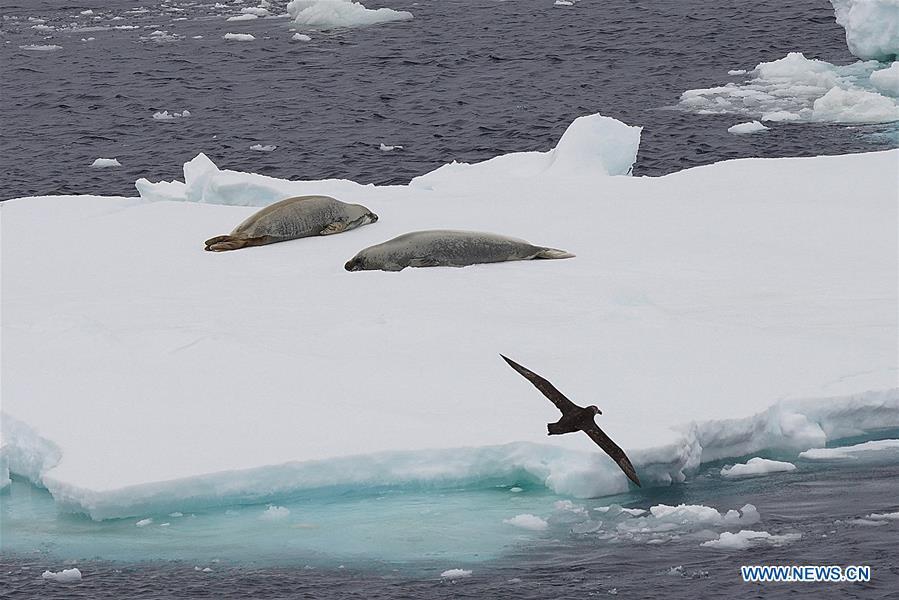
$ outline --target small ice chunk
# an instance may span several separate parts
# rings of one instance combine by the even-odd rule
[[[534,531],[542,531],[548,529],[548,523],[543,519],[532,514],[518,514],[514,517],[503,521],[505,523],[517,527]]]
[[[801,115],[787,111],[773,111],[762,115],[762,121],[769,121],[780,122],[785,121],[796,121],[801,119]]]
[[[281,506],[269,505],[267,509],[260,515],[260,519],[267,520],[279,520],[285,518],[290,514],[290,510],[288,508]]]
[[[259,7],[245,7],[241,9],[241,13],[246,14],[250,14],[256,17],[265,17],[269,15],[269,11],[265,8]]]
[[[207,567],[202,569],[202,572],[206,573],[210,573],[214,571],[209,567]]]
[[[574,3],[568,0],[555,0],[554,5],[557,6],[573,6]]]
[[[93,10],[89,9],[88,9],[80,12],[81,15],[92,15],[94,14]]]
[[[743,550],[755,546],[767,544],[767,545],[778,546],[793,542],[801,538],[801,534],[774,535],[764,531],[742,530],[737,533],[722,532],[717,539],[704,542],[700,546],[726,550]]]
[[[181,512],[176,511],[169,514],[168,516],[175,518],[179,518],[184,516],[185,515]]]
[[[50,52],[60,50],[62,49],[62,46],[57,45],[53,44],[41,45],[31,44],[33,45],[29,45],[19,46],[20,49],[28,51],[37,51]]]
[[[899,512],[894,512],[890,513],[873,513],[866,516],[865,518],[870,520],[881,521],[899,521]]]
[[[744,69],[738,69],[736,70],[728,70],[727,74],[732,76],[745,75],[748,71]]]
[[[42,573],[42,578],[46,580],[62,583],[81,581],[82,579],[82,574],[78,568],[74,568],[70,569],[67,569],[57,572],[46,570]]]
[[[37,31],[46,32],[52,31],[55,29],[54,27],[42,24],[36,24],[38,25],[33,25],[31,28]]]
[[[275,145],[262,145],[257,143],[249,147],[251,150],[265,152],[269,152],[273,151],[278,147]]]
[[[730,478],[735,478],[746,477],[778,472],[787,472],[795,470],[796,466],[792,463],[779,461],[770,460],[758,457],[754,457],[744,464],[736,464],[729,467],[725,467],[721,469],[720,473],[723,477]]]
[[[753,121],[739,124],[729,127],[727,131],[733,134],[749,134],[767,130],[770,129],[760,122],[756,120]]]
[[[251,41],[255,40],[255,36],[251,34],[230,33],[226,33],[222,38],[226,40],[245,41]]]
[[[460,569],[456,568],[447,570],[441,573],[441,578],[454,579],[466,578],[471,576],[472,572],[471,570]]]
[[[887,68],[878,70],[873,72],[869,78],[871,84],[881,92],[894,97],[899,97],[899,61],[895,61]]]
[[[513,493],[519,493],[523,492],[523,488],[516,486],[509,489],[509,491]]]
[[[226,21],[230,22],[241,21],[245,21],[254,20],[258,18],[256,14],[240,14],[242,15],[232,16],[227,18]]]
[[[103,168],[120,167],[122,166],[116,158],[96,158],[91,165],[92,168]]]
[[[187,110],[180,112],[174,112],[170,113],[166,110],[164,111],[154,113],[153,118],[157,120],[173,120],[179,118],[188,117],[192,114]]]
[[[401,145],[386,145],[382,142],[379,147],[381,151],[387,152],[395,150],[402,150],[404,147]]]
[[[297,41],[302,41],[304,42],[311,41],[311,37],[307,35],[299,33],[295,33],[291,38],[292,40]]]
[[[395,21],[409,20],[413,18],[412,14],[406,11],[398,11],[388,8],[369,9],[360,2],[356,2],[352,0],[291,0],[287,5],[287,10],[296,25],[316,27],[328,29],[339,28],[359,27]]]
[[[807,450],[799,454],[800,458],[815,460],[845,459],[856,458],[858,454],[865,453],[869,453],[884,452],[892,450],[899,450],[899,439],[888,439],[868,442],[851,446],[832,448],[819,448]]]
[[[138,527],[145,527],[153,523],[153,519],[151,518],[146,518],[138,521],[134,524]]]

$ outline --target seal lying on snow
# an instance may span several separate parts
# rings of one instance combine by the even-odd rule
[[[408,267],[452,266],[459,267],[475,264],[520,260],[569,258],[575,256],[565,251],[532,245],[526,241],[490,233],[443,230],[430,230],[404,234],[389,241],[364,249],[344,265],[347,271],[372,270],[398,271]]]
[[[335,234],[377,221],[379,217],[364,206],[355,204],[348,204],[326,196],[300,196],[286,199],[266,207],[252,215],[240,224],[228,235],[214,237],[205,242],[205,250],[218,252],[285,241],[304,237]]]

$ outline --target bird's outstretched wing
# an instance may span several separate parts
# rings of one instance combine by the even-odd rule
[[[629,479],[639,487],[642,486],[632,464],[622,449],[614,442],[594,423],[583,430],[594,442],[614,460]]]
[[[547,380],[501,354],[499,355],[515,370],[527,379],[540,391],[564,414],[568,414],[572,411],[581,408],[576,405],[567,398],[560,392]]]

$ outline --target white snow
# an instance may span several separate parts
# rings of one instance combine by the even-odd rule
[[[508,519],[506,519],[502,522],[520,528],[535,531],[542,531],[548,528],[548,522],[541,518],[532,514],[524,513],[526,514],[520,514]]]
[[[764,531],[742,530],[737,533],[726,532],[722,532],[717,539],[704,542],[700,546],[724,550],[744,550],[752,547],[761,545],[780,546],[796,541],[801,538],[801,534],[794,534],[774,535]]]
[[[292,40],[297,41],[302,41],[304,42],[311,41],[312,38],[308,35],[299,33],[295,33],[291,38]]]
[[[203,155],[184,165],[186,182],[137,183],[142,199],[79,197],[14,199],[0,204],[4,260],[3,453],[12,472],[44,485],[63,509],[81,511],[97,519],[162,514],[246,502],[269,503],[310,488],[430,482],[474,482],[523,472],[560,494],[584,497],[623,492],[629,484],[615,463],[579,436],[546,437],[544,424],[557,418],[557,410],[497,357],[500,351],[547,377],[575,401],[599,403],[603,428],[627,451],[646,485],[664,485],[695,473],[701,463],[780,448],[798,451],[899,423],[899,392],[895,388],[897,345],[896,169],[899,151],[816,158],[730,161],[656,178],[619,177],[633,162],[640,130],[593,117],[576,120],[552,151],[513,154],[472,165],[449,165],[402,186],[363,186],[347,180],[289,181],[219,169]],[[348,273],[341,266],[360,249],[410,230],[440,227],[494,231],[573,251],[577,259],[481,265],[467,268]],[[379,222],[342,234],[220,254],[203,252],[202,240],[229,231],[256,209],[280,199],[314,192],[364,204],[380,215]],[[320,422],[336,411],[344,415],[339,436]],[[550,350],[546,339],[567,340]]]
[[[770,129],[760,122],[755,120],[750,122],[742,123],[729,127],[727,131],[733,134],[749,134],[767,130]]]
[[[96,168],[101,168],[120,167],[122,166],[116,158],[96,158],[91,165],[91,167]]]
[[[263,145],[258,143],[250,146],[249,149],[256,151],[266,152],[270,152],[274,151],[277,147],[276,145]]]
[[[867,442],[851,446],[831,448],[815,448],[804,451],[798,457],[813,460],[852,459],[860,458],[864,455],[878,456],[884,454],[892,455],[899,453],[899,439],[887,439]]]
[[[381,8],[374,10],[366,8],[362,3],[349,0],[291,0],[287,6],[287,11],[295,24],[321,29],[359,27],[395,21],[409,20],[413,18],[412,14],[406,11],[398,11],[388,8]]]
[[[82,580],[82,574],[78,568],[73,568],[71,569],[64,569],[58,572],[53,572],[46,569],[42,574],[42,578],[45,580],[61,583],[76,582]]]
[[[460,569],[456,568],[447,570],[441,573],[441,578],[454,579],[466,578],[471,576],[472,572],[471,570]]]
[[[862,59],[889,60],[899,57],[899,0],[830,0],[834,8],[836,21],[846,30],[846,38],[849,49],[854,55]]]
[[[223,39],[229,40],[242,41],[251,41],[255,40],[255,36],[251,34],[229,33],[223,34]]]
[[[258,16],[254,14],[239,14],[241,15],[232,16],[227,18],[226,21],[230,22],[241,21],[245,21],[254,20],[258,18]]]
[[[722,468],[720,473],[723,477],[730,478],[737,478],[768,474],[768,473],[785,472],[792,471],[796,469],[794,464],[787,462],[778,461],[755,457],[742,464],[737,464],[727,467]]]
[[[679,105],[685,109],[704,114],[740,114],[773,121],[798,121],[852,123],[881,123],[899,120],[899,102],[891,82],[895,76],[892,72],[881,74],[888,66],[876,61],[861,61],[845,66],[837,66],[821,60],[808,59],[801,53],[793,52],[781,59],[758,64],[749,74],[751,78],[743,84],[731,83],[713,88],[688,90],[682,94]]]
[[[285,518],[290,515],[290,510],[288,508],[281,506],[269,505],[265,511],[260,516],[261,519],[266,520],[280,520]]]

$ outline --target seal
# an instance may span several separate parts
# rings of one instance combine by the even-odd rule
[[[594,405],[583,407],[575,404],[565,396],[547,380],[501,354],[500,355],[507,364],[529,381],[562,412],[562,416],[557,422],[547,424],[548,435],[559,435],[582,431],[597,445],[612,458],[627,477],[640,488],[641,483],[635,469],[623,450],[597,425],[594,419],[595,415],[602,413],[598,407]]]
[[[372,270],[399,271],[407,267],[421,267],[444,266],[461,267],[475,264],[534,259],[555,259],[570,258],[574,255],[565,251],[546,247],[535,246],[523,240],[490,233],[446,230],[428,230],[404,234],[383,243],[366,248],[345,264],[345,269],[349,271]]]
[[[255,213],[241,223],[228,235],[213,237],[205,242],[205,250],[217,252],[240,249],[245,247],[263,245],[311,236],[337,234],[378,220],[378,216],[362,205],[345,203],[330,197],[313,195],[288,198],[273,204]]]

